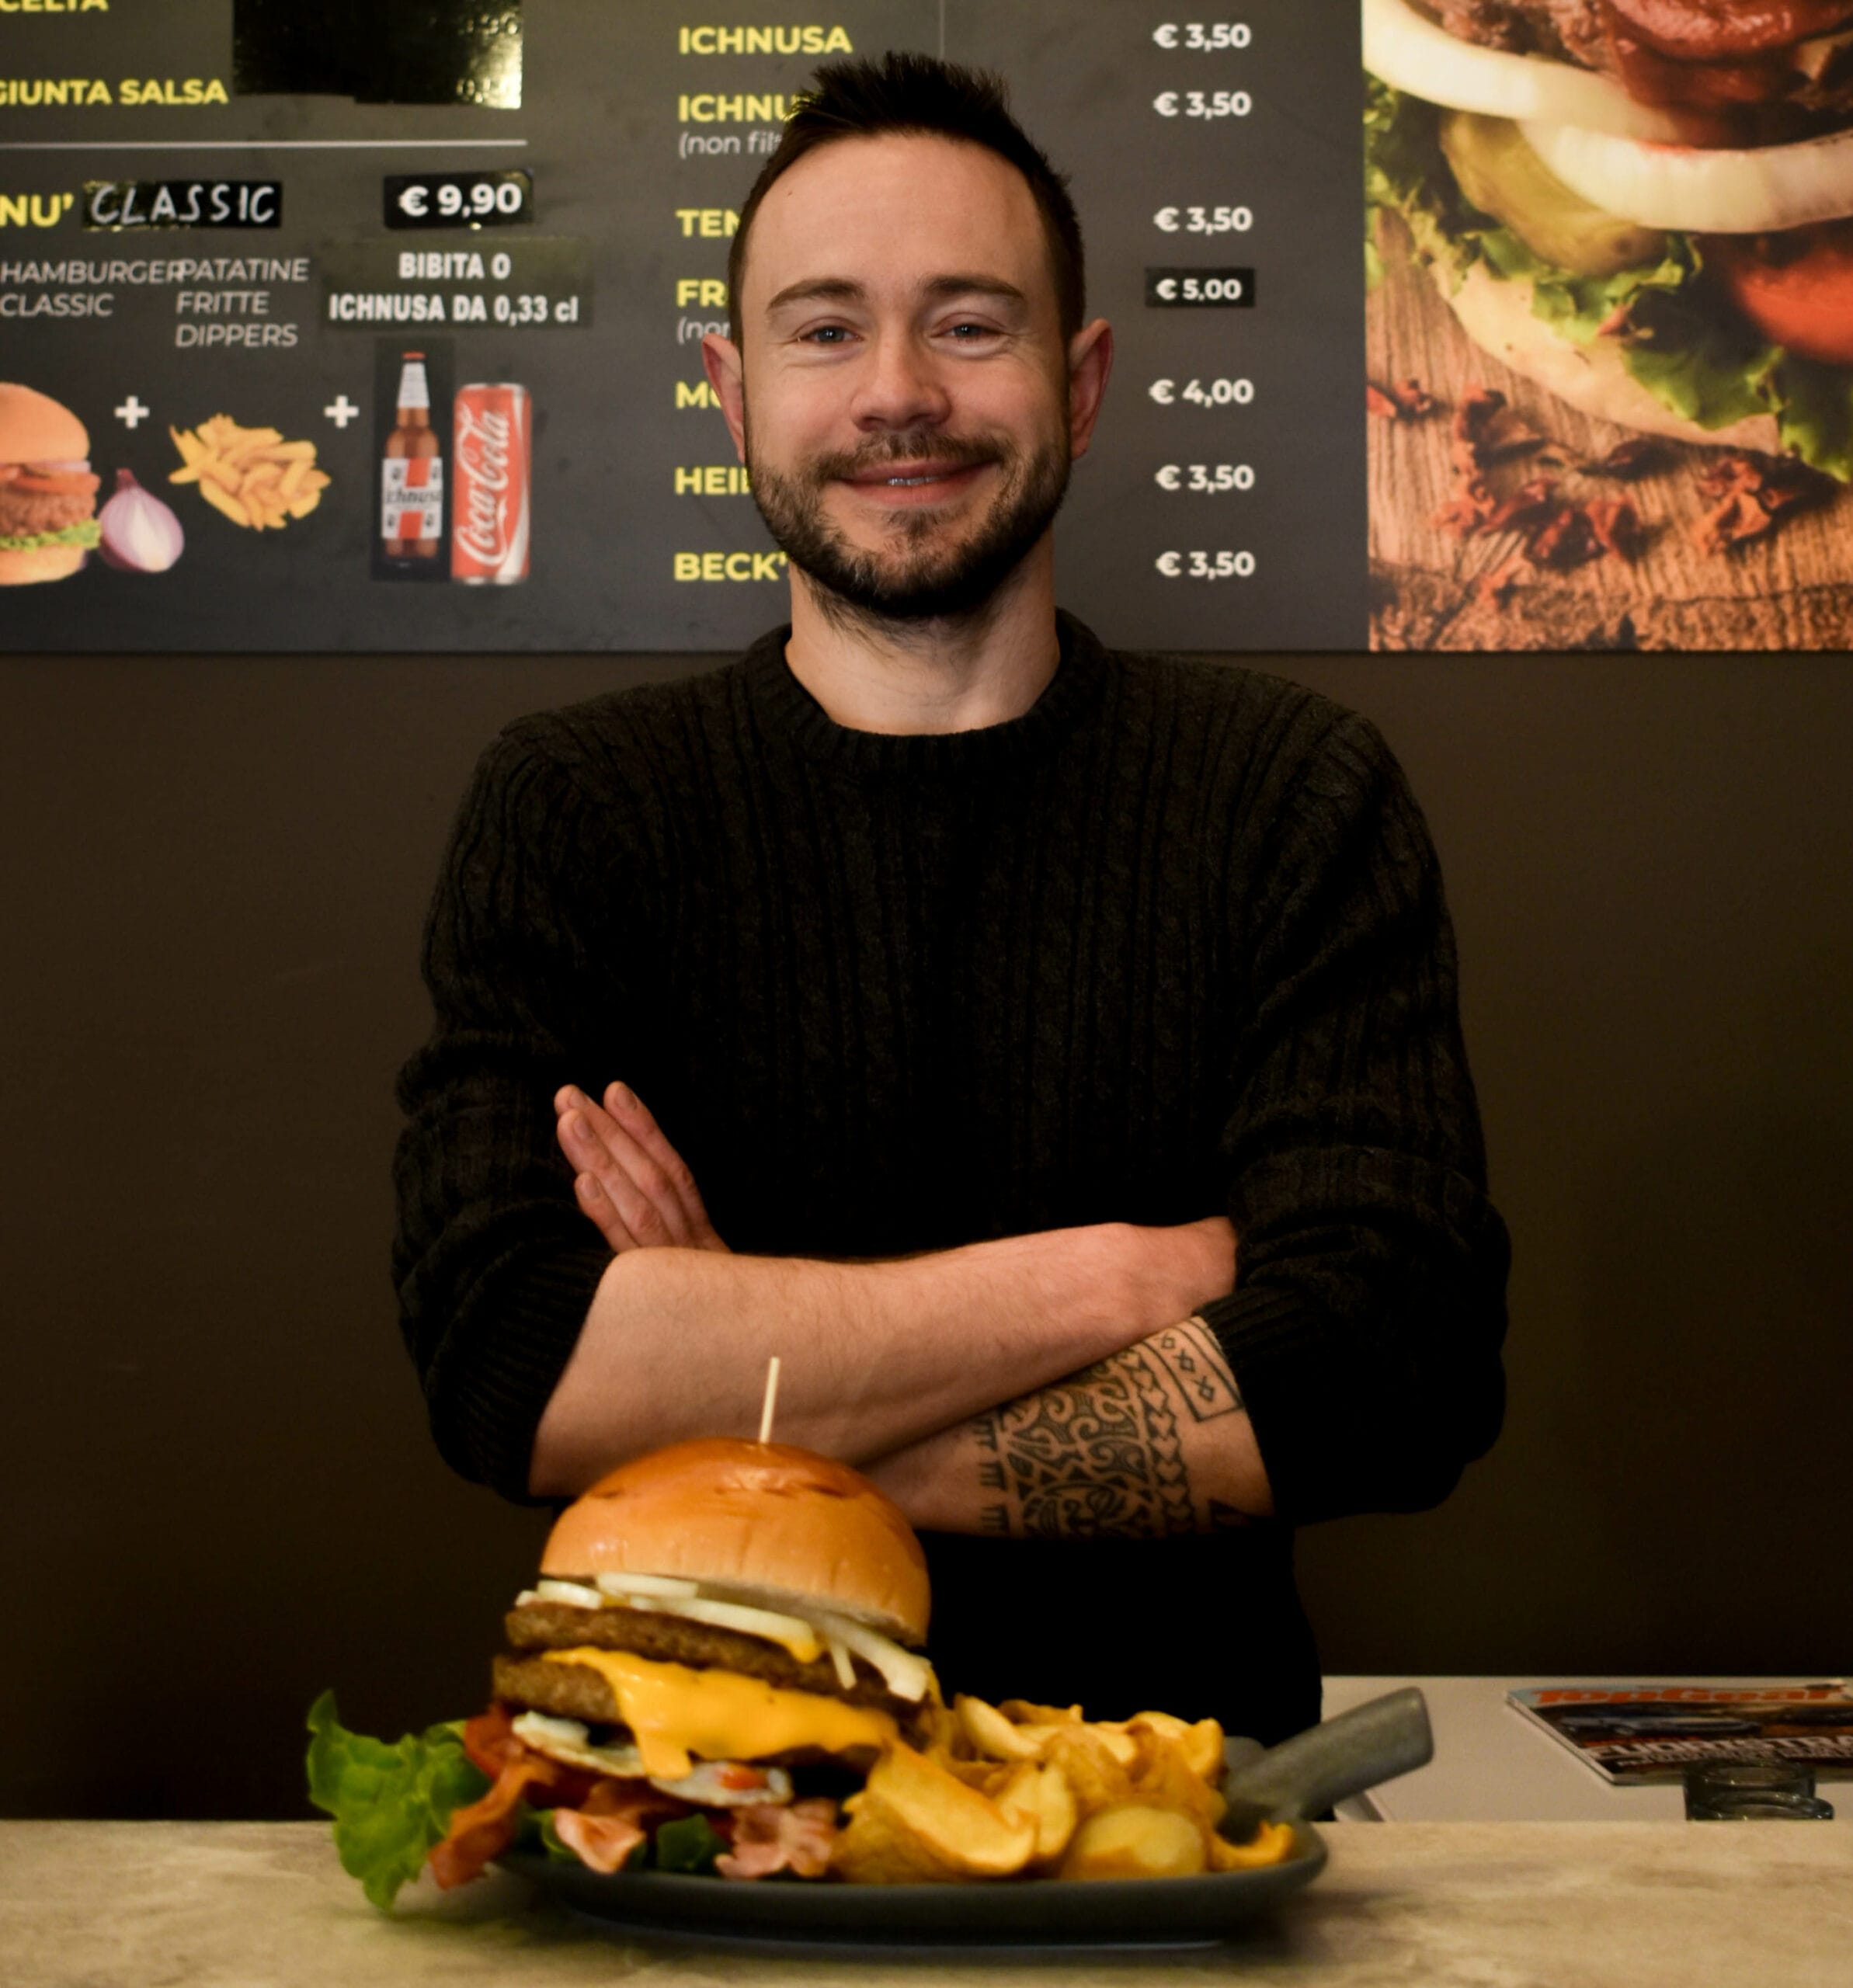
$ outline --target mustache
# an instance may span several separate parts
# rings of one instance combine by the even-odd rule
[[[916,431],[892,433],[857,449],[818,456],[805,466],[808,479],[819,483],[857,475],[893,462],[925,461],[955,467],[1013,461],[1016,450],[1001,438],[964,437]]]

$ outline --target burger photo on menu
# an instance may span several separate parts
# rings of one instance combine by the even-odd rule
[[[0,381],[0,586],[30,584],[64,579],[78,572],[102,537],[96,509],[99,478],[90,468],[89,433],[77,416],[57,400],[25,384]]]
[[[1853,639],[1853,22],[1851,0],[1363,0],[1372,642],[1375,648],[1827,648]]]
[[[1090,1723],[1077,1707],[944,1697],[923,1653],[930,1599],[925,1555],[905,1517],[876,1486],[840,1463],[791,1445],[709,1437],[675,1444],[614,1469],[562,1513],[545,1544],[537,1580],[513,1598],[484,1711],[390,1744],[345,1729],[327,1692],[310,1712],[310,1799],[331,1815],[342,1864],[382,1909],[423,1873],[449,1890],[513,1854],[534,1854],[607,1875],[641,1872],[728,1881],[781,1879],[878,1884],[1020,1877],[1169,1876],[1265,1868],[1293,1854],[1294,1830],[1267,1823],[1239,1841],[1222,1837],[1224,1737],[1218,1723],[1155,1712]]]

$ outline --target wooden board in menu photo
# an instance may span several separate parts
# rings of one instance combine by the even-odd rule
[[[1428,274],[1411,260],[1399,224],[1385,242],[1385,276],[1366,303],[1371,418],[1369,455],[1371,647],[1382,650],[1812,650],[1853,648],[1853,489],[1756,451],[1642,436],[1583,413],[1490,356],[1468,338]],[[1478,419],[1491,494],[1513,513],[1508,527],[1460,531],[1461,425]],[[1751,488],[1760,481],[1789,485],[1768,530],[1720,546],[1706,523],[1725,506],[1763,502]],[[1564,534],[1555,559],[1528,558],[1542,529]],[[1504,397],[1502,407],[1471,398],[1490,392]]]

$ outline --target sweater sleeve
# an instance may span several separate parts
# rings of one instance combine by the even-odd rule
[[[393,1260],[402,1333],[420,1378],[440,1453],[463,1475],[525,1501],[534,1430],[575,1343],[611,1251],[578,1208],[554,1130],[553,1093],[568,1080],[597,1092],[611,1072],[586,1068],[585,1043],[622,1044],[630,1003],[603,935],[627,919],[622,874],[610,857],[612,800],[589,798],[548,734],[532,720],[506,731],[482,756],[454,827],[426,926],[422,967],[435,1016],[430,1040],[402,1071],[397,1093],[405,1120],[394,1165],[398,1215]]]
[[[1439,1502],[1496,1437],[1503,1416],[1507,1231],[1489,1201],[1477,1107],[1459,1030],[1454,942],[1435,857],[1421,814],[1388,747],[1364,719],[1340,717],[1302,759],[1229,879],[1250,989],[1232,1075],[1236,1107],[1223,1135],[1239,1257],[1236,1291],[1206,1308],[1246,1399],[1281,1518],[1299,1523],[1368,1510],[1417,1510]]]

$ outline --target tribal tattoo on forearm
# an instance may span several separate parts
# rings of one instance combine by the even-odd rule
[[[1171,1327],[1076,1374],[975,1418],[984,1531],[1010,1537],[1152,1538],[1190,1534],[1247,1523],[1236,1508],[1193,1491],[1184,1434],[1191,1427],[1243,1412],[1245,1406],[1219,1343],[1205,1323],[1194,1319]]]

